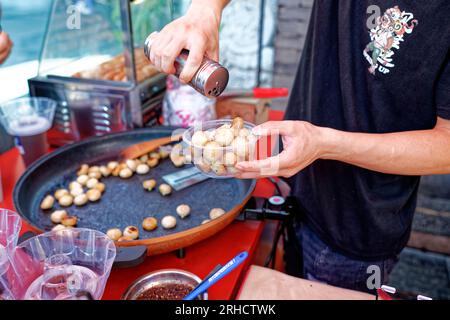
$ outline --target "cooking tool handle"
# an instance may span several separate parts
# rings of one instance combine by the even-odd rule
[[[241,264],[248,256],[248,252],[244,251],[231,260],[223,267],[219,270],[213,275],[207,279],[207,281],[194,290],[182,300],[194,300],[196,297],[204,292],[214,284],[220,280]]]
[[[253,89],[253,94],[254,98],[273,98],[286,97],[290,94],[288,88],[260,88],[258,87]]]
[[[144,261],[147,256],[147,250],[148,250],[147,246],[130,246],[128,247],[116,247],[116,256],[113,264],[113,268],[128,268],[135,267],[139,265]]]
[[[194,291],[196,290],[205,283],[217,272],[223,267],[221,264],[218,264],[196,287],[191,291]]]

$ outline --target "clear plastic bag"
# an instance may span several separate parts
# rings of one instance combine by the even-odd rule
[[[215,99],[208,98],[199,93],[189,86],[181,83],[179,79],[173,76],[169,76],[167,79],[167,88],[163,103],[163,112],[164,124],[173,126],[188,127],[194,125],[194,123],[212,120],[216,119],[215,105],[216,101]]]

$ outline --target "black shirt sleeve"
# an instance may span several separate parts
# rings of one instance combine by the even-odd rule
[[[449,58],[450,52],[447,56],[446,62],[443,67],[443,70],[439,78],[436,89],[436,99],[437,115],[442,118],[450,120],[450,63]]]

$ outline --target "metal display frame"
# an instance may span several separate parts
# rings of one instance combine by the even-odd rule
[[[132,18],[130,0],[119,0],[123,52],[127,82],[78,78],[66,76],[50,75],[39,75],[28,80],[29,87],[31,96],[42,96],[54,99],[58,103],[53,126],[48,133],[48,138],[51,145],[58,146],[77,141],[86,137],[77,126],[74,117],[74,106],[68,96],[78,93],[88,95],[90,103],[92,103],[92,119],[90,135],[96,136],[114,132],[126,131],[138,127],[148,126],[156,124],[160,115],[165,88],[166,75],[158,74],[139,82],[137,81],[136,62],[134,49]],[[47,28],[46,34],[39,61],[41,67],[49,36],[49,28]],[[57,2],[54,0],[50,12],[50,19],[55,13]]]

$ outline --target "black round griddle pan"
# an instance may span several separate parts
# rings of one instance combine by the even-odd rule
[[[145,175],[136,175],[126,180],[112,176],[101,179],[106,185],[106,190],[98,203],[89,203],[82,207],[71,206],[65,210],[79,218],[77,227],[94,229],[104,232],[111,228],[123,229],[127,226],[132,225],[139,227],[140,235],[138,240],[117,243],[118,246],[126,246],[147,245],[149,255],[164,253],[185,247],[215,234],[234,220],[250,197],[255,185],[255,180],[221,179],[209,179],[180,191],[174,191],[169,197],[164,197],[156,190],[150,192],[143,190],[142,181],[151,178],[156,179],[158,184],[163,183],[162,176],[178,170],[169,159],[165,159],[155,168]],[[116,160],[121,150],[130,145],[140,142],[170,135],[174,128],[164,127],[156,127],[118,133],[92,138],[60,148],[54,152],[43,157],[29,167],[16,184],[13,195],[14,202],[17,212],[38,232],[50,231],[53,226],[49,216],[52,211],[61,208],[57,202],[52,210],[44,211],[40,209],[40,204],[45,195],[52,194],[59,188],[68,188],[69,183],[76,179],[76,173],[82,163],[86,163],[91,165],[105,163],[111,160]],[[141,224],[144,217],[153,216],[159,220],[166,215],[173,215],[177,217],[177,226],[171,230],[165,230],[159,225],[156,230],[149,232],[143,230]],[[209,218],[209,210],[216,207],[223,208],[228,214],[201,226],[202,221]],[[188,204],[191,208],[191,215],[181,220],[176,214],[175,208],[181,204]]]

